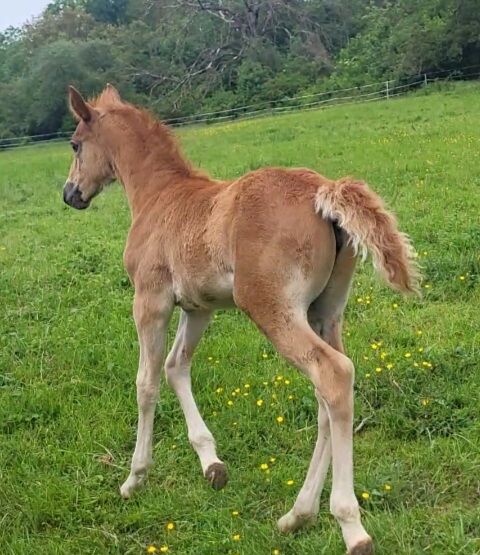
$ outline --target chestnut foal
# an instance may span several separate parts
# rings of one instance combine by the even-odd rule
[[[363,527],[353,485],[352,429],[354,366],[344,353],[341,337],[342,318],[359,250],[371,253],[375,267],[392,287],[404,292],[417,291],[419,278],[408,238],[398,231],[394,217],[385,209],[382,200],[363,183],[349,179],[332,181],[308,169],[265,168],[228,182],[216,181],[192,167],[182,154],[170,130],[143,111],[123,101],[110,84],[97,99],[88,104],[73,87],[69,91],[70,106],[79,123],[71,141],[75,156],[64,190],[64,201],[74,208],[85,209],[105,185],[118,178],[125,190],[133,219],[124,254],[125,267],[136,290],[133,311],[140,344],[140,358],[136,384],[139,414],[137,439],[129,476],[119,491],[127,499],[144,480],[152,460],[152,432],[168,323],[176,305],[182,308],[176,339],[165,364],[166,379],[177,395],[186,418],[189,439],[200,460],[204,475],[216,490],[228,481],[225,466],[217,455],[214,438],[202,418],[192,395],[190,372],[192,355],[216,308],[237,306],[244,311],[285,357],[312,381],[318,403],[318,436],[306,479],[292,509],[277,522],[281,532],[294,531],[315,517],[319,508],[319,497],[332,459],[333,479],[330,508],[340,525],[349,554],[372,554],[372,540]]]

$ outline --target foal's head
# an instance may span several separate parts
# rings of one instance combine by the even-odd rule
[[[74,159],[71,166],[68,178],[65,184],[63,194],[65,203],[77,209],[84,209],[88,207],[92,198],[101,192],[104,186],[112,182],[116,178],[110,154],[107,149],[101,133],[101,123],[104,113],[84,100],[80,93],[74,87],[69,88],[69,99],[71,111],[79,122],[71,140],[71,146],[74,152]],[[100,98],[106,98],[113,102],[121,102],[119,94],[114,87],[108,84]]]

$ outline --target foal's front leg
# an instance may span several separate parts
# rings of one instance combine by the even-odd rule
[[[138,334],[140,349],[139,365],[136,382],[137,390],[137,400],[139,413],[136,445],[132,460],[130,475],[120,489],[121,495],[125,498],[129,498],[135,489],[145,480],[148,468],[152,463],[152,440],[155,409],[158,398],[160,371],[164,358],[166,334],[169,320],[173,309],[173,298],[169,292],[150,291],[145,293],[136,294],[134,302],[134,317]]]
[[[179,399],[186,421],[189,439],[200,460],[204,475],[214,489],[220,489],[224,487],[228,479],[225,464],[217,457],[215,441],[200,413],[192,393],[190,368],[193,353],[204,332],[208,325],[211,316],[211,312],[188,312],[182,311],[177,333],[173,347],[166,360],[165,369],[167,380]]]

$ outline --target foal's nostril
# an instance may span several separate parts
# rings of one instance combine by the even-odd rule
[[[63,189],[63,199],[65,203],[70,204],[71,198],[72,198],[72,194],[75,188],[75,186],[73,182],[67,181]]]
[[[63,198],[65,203],[70,206],[77,209],[84,209],[88,207],[90,201],[84,201],[82,198],[82,194],[80,190],[73,182],[67,181],[64,187],[63,194]]]

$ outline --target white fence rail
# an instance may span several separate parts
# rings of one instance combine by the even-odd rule
[[[163,122],[175,127],[181,126],[222,122],[240,119],[249,119],[262,116],[330,107],[341,104],[351,104],[397,97],[410,91],[422,88],[433,82],[458,80],[476,78],[480,77],[480,72],[464,74],[451,74],[444,76],[439,76],[440,72],[421,74],[407,78],[407,83],[394,80],[382,81],[354,87],[325,91],[299,96],[291,97],[233,108],[167,119]],[[0,151],[29,146],[35,146],[65,140],[71,136],[71,131],[0,139]],[[462,71],[469,68],[461,68]]]

